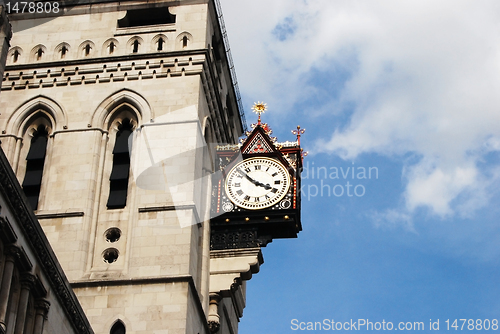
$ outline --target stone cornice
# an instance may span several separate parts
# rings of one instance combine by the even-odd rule
[[[30,64],[7,66],[1,91],[61,87],[105,83],[120,81],[127,81],[174,77],[178,76],[199,75],[204,71],[207,54],[207,50],[192,50],[194,51],[160,53],[86,59]]]
[[[37,263],[41,267],[47,278],[50,284],[52,293],[59,299],[61,306],[67,315],[70,322],[76,332],[83,334],[91,334],[93,331],[78,301],[76,296],[72,290],[66,277],[40,225],[28,203],[5,155],[0,148],[0,191],[6,203],[11,209],[12,214],[16,217],[20,228],[23,232],[27,244],[26,246],[31,248],[37,259]]]

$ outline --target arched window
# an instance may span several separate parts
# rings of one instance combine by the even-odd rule
[[[188,37],[186,36],[185,35],[182,39],[182,47],[185,48],[188,46]]]
[[[37,210],[42,180],[43,170],[45,160],[48,137],[48,133],[46,127],[43,125],[39,125],[36,131],[35,131],[31,140],[31,144],[26,159],[27,160],[25,177],[22,186],[29,203],[33,210]]]
[[[116,322],[115,322],[110,331],[110,334],[124,334],[126,333],[124,324],[119,320]]]
[[[130,155],[128,139],[132,133],[133,129],[130,119],[125,118],[119,126],[113,151],[113,162],[112,171],[110,177],[110,191],[107,204],[108,209],[114,209],[126,207],[127,194],[130,168]]]

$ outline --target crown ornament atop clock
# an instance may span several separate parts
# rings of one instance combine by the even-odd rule
[[[253,130],[248,132],[238,145],[218,146],[216,152],[216,171],[220,171],[218,179],[214,177],[212,191],[211,250],[263,247],[276,238],[295,238],[302,229],[300,214],[301,200],[300,191],[302,163],[304,154],[300,146],[300,137],[306,130],[299,127],[291,132],[297,136],[297,140],[280,142],[275,137],[271,137],[272,130],[268,124],[262,122],[261,115],[267,111],[267,104],[263,102],[256,102],[251,109],[258,115],[257,123],[252,124]]]

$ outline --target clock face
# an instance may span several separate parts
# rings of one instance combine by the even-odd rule
[[[281,163],[276,160],[268,158],[250,158],[240,162],[231,169],[226,178],[225,188],[228,198],[236,205],[242,208],[253,210],[261,209],[269,207],[279,202],[287,194],[290,184],[290,179],[288,171]]]

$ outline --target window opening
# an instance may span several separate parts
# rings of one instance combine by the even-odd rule
[[[19,58],[20,52],[16,49],[13,54],[13,62],[17,62]]]
[[[40,60],[42,58],[43,52],[42,48],[39,48],[37,52],[37,60]]]
[[[48,139],[48,133],[46,128],[44,125],[40,125],[33,136],[28,154],[26,158],[27,162],[26,167],[26,172],[22,186],[29,203],[33,210],[37,210],[42,179],[45,158]]]
[[[132,125],[129,119],[124,119],[122,123],[118,128],[115,145],[113,151],[113,165],[110,177],[110,191],[107,204],[108,209],[124,208],[126,204],[130,166],[130,155],[128,139],[132,132]]]
[[[182,40],[183,48],[186,48],[188,44],[188,40],[187,36],[184,36]]]
[[[112,327],[110,331],[110,334],[125,334],[125,328],[124,324],[120,321],[118,320]]]
[[[162,51],[163,49],[164,39],[160,37],[158,41],[158,46],[157,51]]]
[[[113,248],[107,248],[103,253],[103,261],[106,263],[110,264],[116,262],[119,256],[119,253],[117,249]]]
[[[134,27],[143,26],[147,26],[161,24],[168,24],[175,23],[176,19],[176,15],[170,14],[168,7],[157,7],[155,8],[139,9],[127,10],[126,14],[123,18],[118,20],[118,28]]]
[[[118,228],[109,228],[105,233],[105,237],[107,242],[113,243],[118,241],[120,239],[121,235],[121,230]]]
[[[138,40],[135,40],[133,43],[133,53],[137,53],[138,52],[139,44],[140,44]]]
[[[66,46],[63,45],[60,51],[61,53],[61,59],[64,58],[65,58],[65,56],[68,50]]]
[[[110,42],[109,47],[109,54],[112,54],[114,52],[115,48],[115,44],[114,42]]]
[[[85,49],[85,56],[88,56],[90,54],[91,48],[90,44],[88,44],[86,45],[84,51]]]

